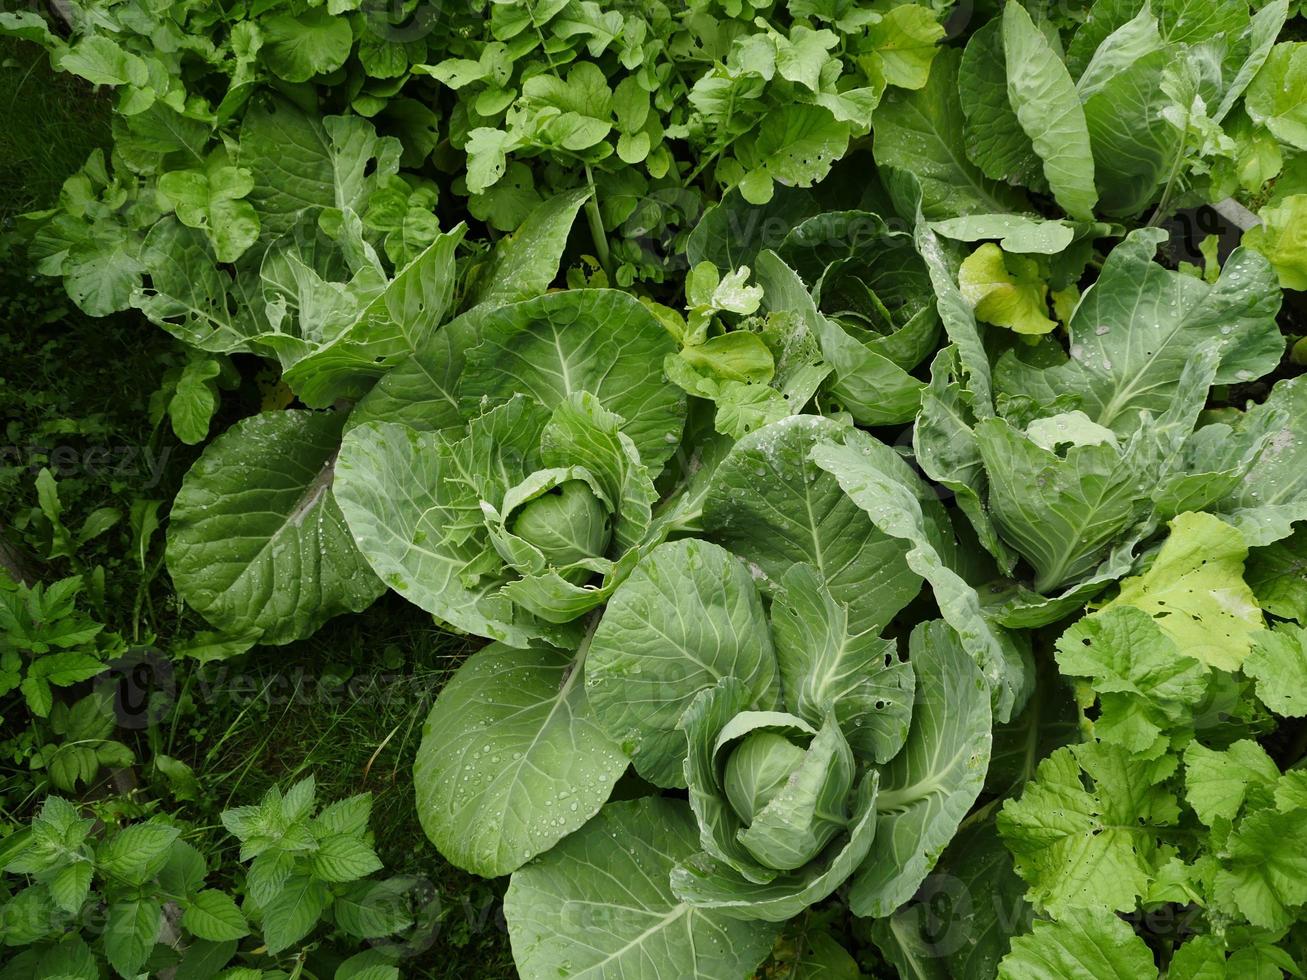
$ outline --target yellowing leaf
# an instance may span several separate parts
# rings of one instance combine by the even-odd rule
[[[1170,522],[1171,533],[1152,565],[1144,574],[1124,580],[1118,597],[1106,606],[1131,605],[1148,612],[1183,653],[1204,663],[1225,670],[1238,670],[1251,648],[1252,634],[1265,629],[1262,613],[1243,577],[1243,564],[1248,552],[1241,533],[1215,516],[1202,513],[1183,513]]]
[[[868,28],[867,38],[873,46],[873,54],[858,57],[859,62],[872,80],[882,80],[887,84],[909,89],[921,89],[927,82],[932,62],[945,32],[929,8],[912,3],[887,10],[880,20]]]
[[[1279,715],[1297,717],[1307,716],[1307,630],[1290,623],[1281,623],[1274,630],[1261,632],[1256,638],[1251,652],[1244,665],[1244,673],[1255,680],[1258,697],[1266,706]]]
[[[1307,290],[1307,194],[1295,194],[1285,198],[1275,206],[1263,208],[1259,213],[1262,224],[1248,230],[1243,236],[1242,244],[1264,255],[1274,268],[1281,286],[1288,289]]]
[[[1021,334],[1040,335],[1051,332],[1058,324],[1047,316],[1047,285],[1040,275],[1037,263],[1032,259],[1005,253],[995,243],[987,243],[980,246],[963,261],[959,270],[959,284],[963,297],[973,306],[977,318],[985,322],[1005,327]]]

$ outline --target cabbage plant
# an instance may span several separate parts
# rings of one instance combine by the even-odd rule
[[[386,237],[347,208],[330,209],[324,201],[283,216],[232,270],[209,262],[200,232],[160,222],[150,237],[175,236],[153,273],[148,313],[206,351],[256,352],[275,356],[284,368],[283,383],[305,403],[325,410],[270,409],[240,422],[211,442],[184,480],[169,518],[167,562],[177,593],[226,635],[276,645],[306,637],[333,615],[365,608],[387,589],[360,549],[336,499],[343,433],[379,416],[454,427],[480,411],[479,397],[462,410],[457,388],[466,349],[476,346],[482,320],[542,293],[555,275],[583,194],[568,194],[542,203],[517,232],[460,270],[453,257],[463,229],[437,234],[404,264],[383,262]],[[328,118],[314,129],[355,136],[349,154],[322,144],[322,158],[358,187],[358,205],[384,181],[368,177],[370,153],[395,154],[398,147],[372,136],[365,120]],[[267,117],[252,112],[244,132],[255,166],[255,189],[264,195],[289,194],[271,160]],[[289,108],[279,116],[291,127],[309,124]],[[420,378],[420,398],[410,398],[412,377]]]
[[[868,632],[851,632],[847,609],[833,599],[817,568],[795,564],[766,615],[748,570],[739,559],[708,541],[684,540],[661,544],[615,593],[591,641],[584,667],[589,700],[603,727],[631,752],[638,772],[665,785],[687,784],[689,803],[662,798],[668,822],[686,827],[672,845],[664,826],[624,822],[631,803],[609,803],[592,822],[513,875],[505,906],[519,966],[527,976],[552,975],[566,964],[578,972],[615,960],[626,967],[649,958],[668,976],[744,976],[757,964],[757,948],[784,923],[842,887],[855,915],[885,916],[910,899],[981,790],[989,757],[991,716],[988,687],[951,627],[939,620],[919,624],[902,657],[896,641]],[[631,916],[617,915],[602,933],[580,929],[566,918],[571,909],[630,904],[621,868],[633,852],[648,878],[663,883]],[[733,966],[700,973],[693,948],[724,934],[738,936]],[[670,730],[663,728],[670,713],[648,702],[651,690],[662,690],[667,702],[688,703]]]
[[[978,326],[974,311],[958,289],[949,251],[923,223],[918,241],[930,261],[952,345],[937,354],[914,434],[917,461],[928,475],[953,492],[995,565],[986,611],[992,620],[1014,628],[1042,625],[1066,615],[1130,571],[1145,544],[1165,521],[1186,510],[1211,509],[1249,474],[1286,418],[1274,404],[1238,423],[1239,439],[1205,425],[1202,413],[1213,386],[1252,381],[1277,367],[1285,345],[1275,321],[1280,301],[1271,264],[1258,253],[1237,248],[1213,282],[1165,268],[1152,259],[1165,234],[1153,228],[1134,231],[1108,254],[1100,274],[1070,314],[1066,347],[1050,335],[1030,343],[1007,344],[994,328]],[[1249,541],[1268,544],[1275,537],[1256,533]]]
[[[715,428],[734,438],[789,415],[802,413],[813,399],[826,413],[846,412],[861,425],[883,425],[910,422],[919,407],[923,383],[910,373],[936,350],[940,324],[927,267],[914,248],[911,234],[893,228],[880,215],[864,210],[822,211],[807,192],[791,190],[742,226],[726,217],[732,213],[726,202],[712,209],[691,238],[687,254],[698,263],[687,278],[688,318],[672,318],[682,350],[663,366],[673,382],[716,405]],[[755,235],[757,227],[784,227],[785,234]]]
[[[685,410],[683,393],[647,376],[647,364],[659,362],[672,343],[641,303],[613,290],[575,290],[505,307],[486,316],[458,380],[458,401],[469,422],[432,431],[419,431],[399,422],[363,421],[345,435],[336,494],[360,548],[383,581],[448,624],[470,633],[520,646],[538,638],[573,646],[581,637],[580,617],[603,603],[637,560],[652,525],[653,479],[677,444]]]

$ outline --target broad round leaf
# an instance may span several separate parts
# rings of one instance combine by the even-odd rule
[[[517,393],[525,393],[550,410],[574,393],[585,390],[596,396],[604,407],[625,419],[623,429],[639,450],[641,459],[655,473],[678,446],[685,415],[685,395],[680,389],[663,381],[657,367],[677,347],[650,311],[633,296],[613,290],[587,289],[552,293],[500,309],[482,321],[480,346],[468,353],[461,386],[463,412],[470,416],[480,411],[483,404],[496,405]]]
[[[326,9],[310,9],[297,17],[287,14],[269,18],[262,24],[266,39],[264,57],[273,73],[289,82],[304,82],[318,74],[333,71],[341,66],[349,56],[353,37],[349,22],[343,17],[331,16]]]
[[[672,895],[668,877],[674,865],[690,856],[697,847],[697,830],[687,805],[678,799],[647,798],[607,805],[592,821],[541,858],[515,873],[503,903],[515,960],[523,980],[556,980],[560,977],[600,977],[627,980],[738,980],[749,975],[770,949],[777,927],[765,923],[739,921],[682,903]]]
[[[490,878],[509,873],[577,829],[597,813],[627,765],[627,758],[594,720],[572,655],[538,645],[522,650],[493,643],[468,659],[443,689],[427,720],[414,769],[418,814],[425,831],[446,858],[458,866]]]
[[[262,632],[260,643],[282,644],[306,637],[334,615],[364,610],[385,590],[359,552],[332,493],[343,415],[286,410],[247,418],[213,441],[188,473],[171,511],[166,560],[178,593],[216,627],[230,633]]]
[[[459,381],[468,351],[479,342],[481,321],[497,306],[532,298],[544,291],[555,277],[569,232],[578,210],[590,192],[579,190],[554,196],[536,207],[513,235],[501,239],[485,262],[472,269],[473,292],[465,312],[422,341],[413,355],[385,374],[351,412],[350,428],[368,421],[402,422],[416,429],[434,429],[461,424],[463,418],[459,411]]]
[[[661,786],[684,786],[685,735],[676,728],[680,716],[697,694],[727,675],[739,678],[759,707],[770,708],[776,704],[776,669],[771,640],[756,587],[742,563],[719,546],[689,539],[659,545],[615,592],[594,635],[586,663],[586,688],[603,725],[631,754],[637,772]]]
[[[773,423],[741,439],[719,467],[704,506],[704,521],[713,538],[757,568],[768,591],[778,591],[783,576],[797,563],[811,564],[835,601],[848,607],[848,630],[854,634],[877,632],[920,591],[921,578],[906,566],[907,543],[879,530],[868,515],[842,490],[838,481],[808,458],[813,447],[846,429],[836,422],[817,416],[799,415]]]

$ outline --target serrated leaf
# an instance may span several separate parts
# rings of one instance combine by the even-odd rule
[[[1114,916],[1097,913],[1073,912],[1062,916],[1055,922],[1035,921],[1031,934],[1014,938],[1011,952],[999,963],[998,980],[1146,980],[1156,976],[1152,952],[1124,921]]]
[[[1133,605],[1150,614],[1161,628],[1186,654],[1220,669],[1235,670],[1242,664],[1258,634],[1265,629],[1262,613],[1242,576],[1247,549],[1239,532],[1212,515],[1196,513],[1182,514],[1170,523],[1171,533],[1151,567],[1141,575],[1123,581],[1119,595],[1106,609],[1118,605]]]
[[[138,974],[154,948],[162,922],[162,911],[158,903],[148,898],[142,898],[115,903],[109,906],[103,939],[105,954],[112,966],[122,977],[133,977]]]
[[[202,939],[218,942],[239,939],[249,934],[249,928],[242,913],[229,894],[215,889],[206,889],[198,893],[186,908],[182,918],[182,925],[193,934]]]
[[[169,849],[180,834],[179,828],[160,823],[147,822],[129,826],[119,831],[102,844],[97,851],[96,866],[100,872],[114,876],[129,884],[143,884],[158,873],[167,860]]]
[[[278,892],[263,905],[262,933],[269,952],[275,954],[289,948],[309,934],[329,904],[331,895],[324,884],[311,877],[301,875],[290,878]]]
[[[326,882],[341,882],[354,881],[380,869],[382,865],[373,848],[356,837],[341,834],[327,837],[321,840],[317,850],[312,853],[309,866],[316,877]]]
[[[92,863],[86,860],[79,860],[61,869],[47,882],[51,897],[58,907],[69,913],[76,913],[80,910],[88,895],[94,870]]]
[[[347,886],[332,904],[332,912],[337,924],[346,934],[362,939],[380,938],[401,931],[411,924],[413,919],[410,909],[410,895],[417,883],[414,879],[397,877],[381,881],[362,881]]]
[[[1301,717],[1307,714],[1307,629],[1288,623],[1280,623],[1272,630],[1259,632],[1254,635],[1250,652],[1242,665],[1244,673],[1255,680],[1258,698],[1276,714],[1288,717]]]
[[[1234,820],[1251,791],[1262,790],[1267,795],[1281,773],[1266,752],[1254,741],[1244,739],[1233,743],[1228,749],[1220,751],[1211,750],[1194,740],[1184,752],[1186,800],[1205,825],[1213,826],[1218,819]]]

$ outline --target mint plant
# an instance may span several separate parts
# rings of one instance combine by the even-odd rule
[[[258,804],[223,811],[222,824],[241,842],[240,860],[250,864],[245,883],[245,910],[258,925],[269,953],[276,954],[303,940],[338,900],[345,907],[364,905],[371,886],[360,881],[382,867],[369,841],[367,832],[372,799],[364,794],[316,807],[314,778],[308,776],[283,793],[274,786]],[[356,908],[335,919],[342,930],[359,938],[373,938],[377,925],[363,920]],[[392,923],[386,934],[403,926]]]
[[[104,670],[106,660],[126,651],[126,643],[77,608],[77,600],[84,587],[81,576],[73,576],[48,585],[38,583],[29,587],[0,576],[0,696],[19,689],[29,710],[40,718],[49,716],[54,705],[53,687],[68,687],[96,676]]]
[[[368,879],[382,867],[368,841],[369,796],[357,796],[315,808],[312,777],[295,784],[284,795],[274,787],[258,805],[224,811],[222,821],[241,841],[240,861],[250,864],[242,880],[231,881],[229,868],[213,869],[197,846],[201,838],[182,822],[160,815],[121,826],[107,826],[61,796],[46,797],[31,825],[0,841],[0,913],[6,946],[19,949],[5,968],[15,976],[100,976],[103,963],[124,979],[173,968],[208,977],[244,980],[291,958],[301,963],[330,933],[347,937],[346,944],[389,937],[411,925],[403,879]],[[338,979],[399,977],[393,952],[379,945],[344,956],[333,974]]]

